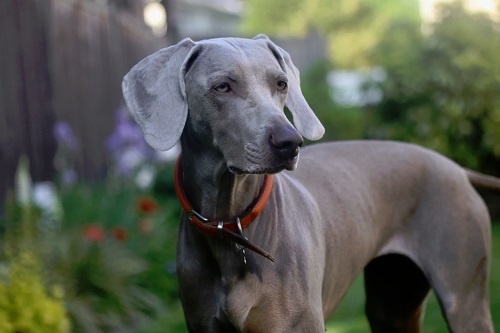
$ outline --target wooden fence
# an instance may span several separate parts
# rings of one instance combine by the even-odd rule
[[[138,11],[120,9],[85,0],[1,0],[0,5],[0,201],[12,186],[16,167],[20,156],[28,155],[32,177],[37,181],[52,179],[54,175],[53,163],[56,147],[53,132],[55,122],[61,120],[69,123],[81,144],[76,157],[76,168],[80,177],[87,180],[97,179],[103,175],[109,159],[104,142],[113,130],[116,109],[122,104],[121,87],[121,78],[135,63],[146,55],[164,46],[164,41],[154,37],[143,23]]]

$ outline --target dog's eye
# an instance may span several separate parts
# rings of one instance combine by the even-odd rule
[[[230,85],[227,83],[224,83],[220,84],[214,88],[217,92],[222,93],[226,93],[230,91],[231,89]]]
[[[282,91],[286,89],[287,87],[287,82],[282,80],[280,80],[279,82],[278,80],[277,89],[280,91]]]

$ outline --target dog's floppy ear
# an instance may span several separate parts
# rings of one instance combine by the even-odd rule
[[[195,43],[189,39],[185,39],[177,44],[160,50],[142,60],[131,69],[125,76],[122,83],[123,95],[131,115],[143,130],[145,139],[152,148],[159,150],[167,150],[173,147],[180,138],[187,118],[188,108],[185,90],[184,77],[184,65]]]
[[[300,75],[298,70],[292,62],[289,54],[275,44],[265,35],[260,34],[253,39],[261,39],[267,41],[267,45],[277,59],[280,65],[287,75],[289,80],[288,85],[289,89],[286,101],[286,105],[292,114],[295,126],[301,135],[310,140],[319,140],[324,134],[325,130],[320,122],[309,106],[302,93],[300,86]]]

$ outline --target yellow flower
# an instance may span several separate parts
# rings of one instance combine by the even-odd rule
[[[21,332],[54,333],[68,333],[70,330],[70,324],[63,301],[64,293],[61,286],[55,285],[51,288],[52,293],[48,294],[40,268],[40,264],[35,255],[28,251],[24,251],[15,256],[11,256],[7,271],[6,277],[0,280],[0,332],[10,333]]]

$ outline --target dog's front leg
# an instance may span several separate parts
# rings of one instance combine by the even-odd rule
[[[216,262],[208,246],[206,237],[193,230],[187,221],[181,221],[179,228],[179,232],[177,248],[177,272],[179,284],[179,292],[184,311],[186,322],[190,333],[202,333],[206,332],[221,333],[236,333],[238,332],[230,322],[227,317],[225,310],[225,292],[221,280],[220,271]]]

